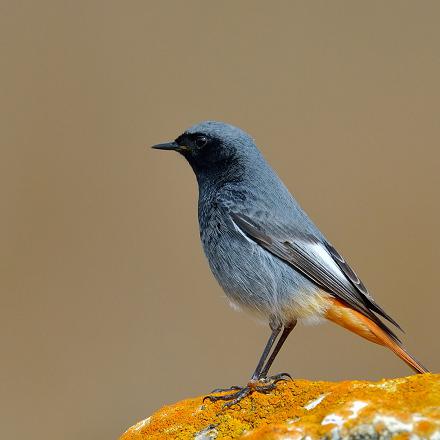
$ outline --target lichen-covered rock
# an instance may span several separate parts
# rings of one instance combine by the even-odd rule
[[[243,438],[247,440],[266,439],[304,440],[325,439],[366,439],[370,440],[407,439],[413,440],[424,439],[440,440],[440,375],[426,374],[376,382],[350,381],[337,383],[296,380],[279,384],[276,390],[266,395],[255,393],[241,401],[239,405],[224,410],[221,402],[212,403],[208,401],[202,402],[202,397],[182,401],[162,408],[150,417],[127,430],[120,440],[131,440],[194,439],[198,440]]]

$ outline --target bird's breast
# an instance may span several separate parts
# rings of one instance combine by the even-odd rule
[[[200,235],[205,254],[212,272],[223,289],[232,302],[240,307],[268,316],[277,316],[284,321],[293,317],[305,317],[317,315],[319,307],[315,306],[315,297],[319,290],[316,286],[287,264],[271,254],[248,237],[234,224],[227,210],[220,204],[213,203],[199,205],[199,213]]]
[[[215,203],[211,203],[209,206],[205,205],[199,206],[199,220],[200,236],[203,246],[216,246],[222,235],[227,232],[226,225],[226,219],[224,215]]]

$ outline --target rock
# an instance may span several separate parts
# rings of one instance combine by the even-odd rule
[[[349,381],[336,383],[295,380],[278,384],[277,389],[269,394],[254,393],[230,409],[223,409],[221,402],[212,403],[208,401],[202,402],[202,397],[185,400],[162,408],[151,416],[128,429],[119,440],[194,439],[198,440],[243,438],[247,440],[266,439],[304,440],[325,439],[370,440],[407,439],[414,440],[423,439],[440,440],[440,375],[424,374],[404,378],[388,379],[377,382],[359,381]]]

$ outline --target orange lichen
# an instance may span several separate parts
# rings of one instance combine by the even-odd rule
[[[208,401],[203,402],[201,397],[186,400],[164,407],[147,419],[130,428],[119,440],[134,440],[191,439],[200,432],[211,432],[212,438],[223,439],[235,439],[245,435],[247,440],[293,438],[300,439],[307,436],[311,439],[323,438],[335,429],[346,432],[364,426],[373,426],[375,431],[380,433],[392,429],[396,429],[394,439],[409,438],[408,432],[416,433],[420,438],[427,438],[435,432],[440,432],[440,375],[426,374],[376,382],[358,381],[349,381],[336,383],[299,380],[282,383],[270,394],[255,393],[244,399],[239,404],[229,409],[223,409],[222,402],[212,403]]]

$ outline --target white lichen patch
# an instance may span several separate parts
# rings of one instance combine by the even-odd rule
[[[415,422],[426,421],[431,420],[428,417],[420,415],[420,414],[415,413],[412,417],[412,420]]]
[[[430,438],[430,440],[440,440],[440,430],[433,432]]]
[[[133,429],[137,431],[142,429],[150,424],[151,417],[149,417],[139,422],[135,425],[134,424]]]
[[[388,380],[384,382],[374,383],[368,384],[368,387],[373,388],[377,388],[385,390],[388,392],[396,392],[399,384],[407,383],[406,382],[405,378],[397,378],[392,380]]]
[[[209,426],[202,430],[194,434],[194,440],[207,440],[216,439],[218,435],[218,432],[216,428],[216,425],[209,425]]]
[[[324,393],[319,396],[314,400],[311,401],[307,403],[304,407],[306,410],[310,410],[314,408],[322,402],[324,398],[328,395],[328,393]]]
[[[339,427],[341,427],[349,420],[357,418],[360,411],[367,406],[368,406],[368,402],[358,401],[353,401],[349,408],[347,410],[351,412],[350,416],[344,417],[337,414],[330,414],[324,417],[321,423],[323,425],[334,424]]]
[[[408,432],[412,432],[413,428],[413,423],[406,423],[393,416],[384,415],[382,414],[377,414],[373,420],[373,424],[381,424],[389,431],[395,433]]]
[[[287,428],[288,434],[284,434],[283,433],[282,440],[313,440],[312,437],[308,436],[309,435],[304,435],[304,430],[300,428],[292,427]]]
[[[330,414],[326,416],[325,417],[321,423],[323,425],[334,424],[338,426],[339,427],[343,426],[346,420],[341,416],[336,414]]]
[[[388,439],[403,434],[408,435],[410,440],[440,440],[440,431],[437,430],[428,435],[418,433],[417,430],[416,423],[426,421],[433,423],[437,426],[440,425],[437,420],[416,413],[411,416],[402,420],[395,415],[385,414],[376,414],[373,419],[372,422],[367,425],[363,424],[353,428],[350,433],[350,435],[358,435],[367,429],[375,433],[381,438]]]
[[[351,415],[347,418],[352,419],[353,419],[357,417],[360,411],[367,406],[368,406],[368,403],[367,402],[359,401],[354,401],[350,409],[352,411],[352,415]]]

